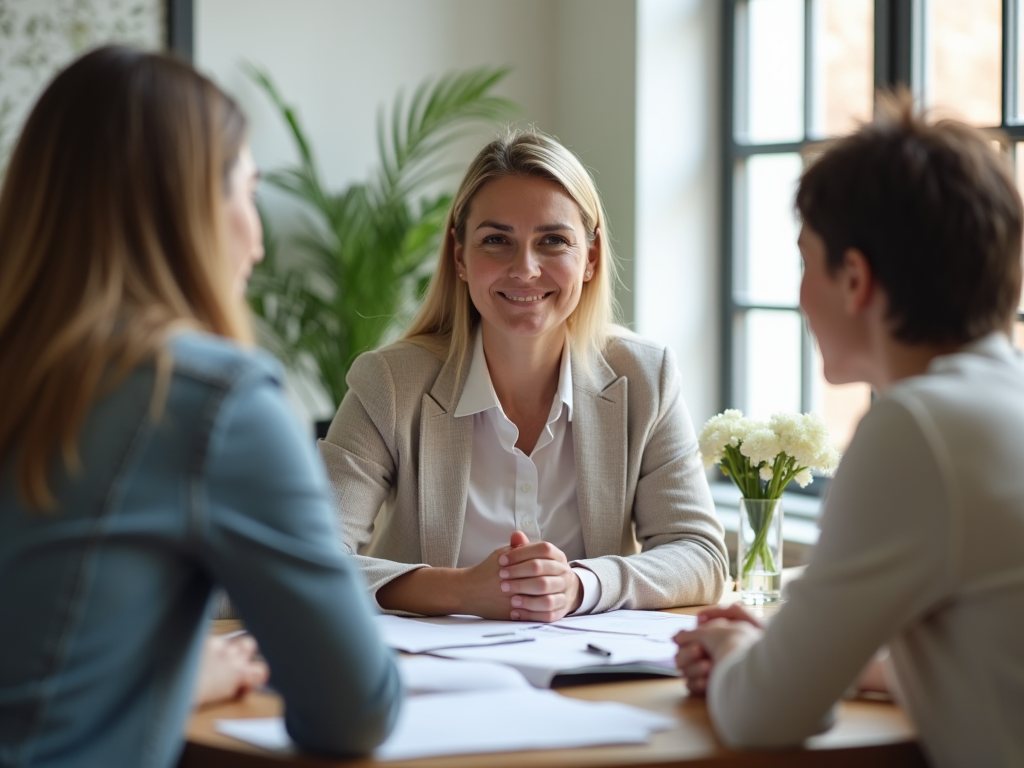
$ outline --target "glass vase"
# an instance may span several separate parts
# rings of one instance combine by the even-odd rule
[[[781,499],[754,499],[740,498],[737,556],[737,575],[742,602],[748,605],[762,605],[781,602],[781,579],[783,563],[783,538],[782,534],[783,512]]]

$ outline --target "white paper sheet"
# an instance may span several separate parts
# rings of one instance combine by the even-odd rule
[[[627,634],[670,639],[681,630],[694,628],[698,625],[696,616],[665,613],[656,611],[626,610],[625,609],[598,614],[565,617],[552,626],[597,632]]]
[[[445,755],[645,743],[653,732],[670,729],[676,724],[674,719],[631,706],[612,702],[589,702],[570,699],[551,692],[526,689],[426,695],[407,699],[393,734],[373,755],[378,760],[412,759]],[[219,720],[215,727],[224,734],[269,749],[289,751],[292,747],[280,718],[247,720]]]
[[[398,658],[398,665],[404,688],[408,696],[444,692],[508,689],[512,688],[529,689],[530,685],[521,673],[509,666],[497,663],[482,661],[459,661],[422,655]]]
[[[279,717],[265,718],[235,719],[216,720],[215,726],[217,731],[232,738],[258,746],[264,749],[292,753],[296,750],[286,731],[283,718]]]
[[[502,644],[528,641],[532,639],[525,633],[534,625],[521,623],[493,621],[470,617],[446,617],[430,619],[415,619],[390,615],[378,615],[374,619],[385,643],[390,647],[412,653],[423,653],[445,648]]]
[[[423,696],[409,700],[393,734],[373,755],[378,759],[412,759],[440,755],[564,748],[618,744],[646,743],[653,731],[670,729],[676,724],[673,719],[625,705],[613,703],[596,704],[567,698],[550,691],[524,690]]]
[[[541,628],[536,634],[536,639],[533,643],[478,647],[455,648],[435,651],[436,655],[454,659],[496,662],[509,665],[520,671],[531,684],[546,689],[557,674],[586,667],[606,667],[631,664],[651,664],[674,669],[674,657],[679,648],[670,641],[639,636],[603,633],[560,631]],[[610,654],[606,656],[587,647],[594,646]]]

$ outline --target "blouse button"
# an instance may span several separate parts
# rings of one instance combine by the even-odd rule
[[[521,487],[524,492],[529,492],[531,489],[531,485],[528,483],[524,483]]]

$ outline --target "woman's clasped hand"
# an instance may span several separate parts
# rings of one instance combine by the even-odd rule
[[[763,633],[763,624],[755,617],[738,604],[716,606],[706,609],[697,616],[698,625],[696,629],[680,631],[674,638],[679,647],[676,657],[676,663],[691,694],[702,695],[706,692],[709,676],[715,663],[731,653],[756,641]]]
[[[580,581],[562,551],[548,542],[531,542],[523,532],[517,531],[511,535],[509,545],[496,549],[476,565],[460,568],[433,568],[416,570],[383,586],[378,593],[378,600],[385,606],[413,603],[429,612],[473,615],[495,620],[550,622],[555,621],[576,610],[582,599]],[[430,609],[435,605],[440,607],[434,611]]]
[[[205,640],[194,695],[194,704],[200,706],[240,698],[266,684],[269,678],[269,667],[259,655],[258,645],[251,635],[245,633],[237,636],[221,635],[210,635]]]
[[[570,567],[563,552],[548,542],[530,542],[524,533],[518,531],[512,534],[510,547],[499,553],[497,560],[501,594],[510,598],[511,609],[508,616],[513,620],[554,622],[577,609],[582,599],[581,581]]]

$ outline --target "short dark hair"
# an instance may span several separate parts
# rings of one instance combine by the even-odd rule
[[[879,95],[874,120],[849,136],[829,142],[803,173],[796,196],[796,207],[804,223],[821,236],[826,246],[828,270],[837,270],[848,248],[860,249],[887,295],[895,339],[912,344],[966,343],[995,330],[1009,328],[1020,297],[1023,208],[1006,155],[998,150],[1007,143],[1002,133],[979,129],[955,120],[930,121],[915,110],[912,97],[905,91]]]

